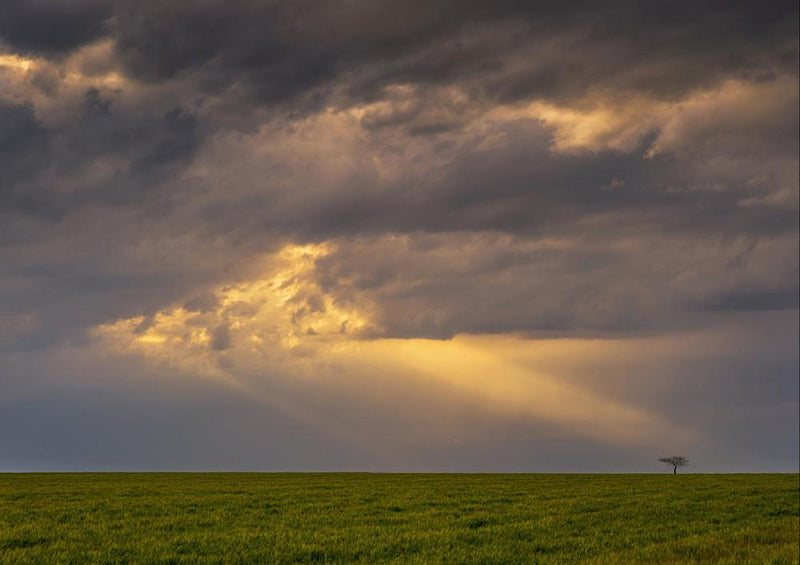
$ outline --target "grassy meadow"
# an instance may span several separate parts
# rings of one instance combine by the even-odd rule
[[[445,474],[168,474],[0,474],[0,563],[477,563],[488,564],[513,563],[644,563],[797,564],[800,545],[800,478],[796,475],[548,475],[525,474],[491,475]]]

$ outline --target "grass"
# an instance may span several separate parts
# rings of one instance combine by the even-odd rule
[[[568,563],[619,564],[634,563],[797,564],[800,545],[800,484],[798,475],[507,475],[371,474],[0,474],[0,563],[449,563],[502,564]]]

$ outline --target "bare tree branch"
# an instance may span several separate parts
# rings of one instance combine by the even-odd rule
[[[673,465],[673,474],[677,474],[677,468],[689,465],[689,458],[684,456],[678,456],[675,455],[671,456],[658,458],[659,461],[672,465]]]

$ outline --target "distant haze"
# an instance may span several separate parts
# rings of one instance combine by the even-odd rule
[[[587,3],[495,1],[217,1],[5,0],[0,7],[0,470],[264,470],[672,472],[657,458],[685,454],[692,462],[683,472],[798,471],[798,2]]]

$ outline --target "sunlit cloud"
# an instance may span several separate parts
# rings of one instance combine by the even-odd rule
[[[104,344],[125,351],[138,351],[155,361],[173,364],[184,371],[215,376],[224,373],[227,364],[256,366],[261,361],[282,360],[284,356],[303,357],[324,347],[336,348],[348,341],[376,334],[378,330],[370,318],[370,304],[364,301],[343,301],[323,291],[314,277],[314,261],[331,252],[328,244],[313,245],[289,245],[264,261],[267,269],[258,279],[227,284],[197,297],[188,297],[182,305],[173,305],[149,317],[139,316],[99,326],[92,331]],[[219,356],[225,356],[221,365]]]
[[[300,375],[325,382],[335,395],[346,395],[349,387],[374,387],[372,371],[385,372],[391,379],[412,380],[432,390],[442,386],[479,402],[485,409],[505,415],[547,422],[608,444],[638,445],[667,440],[684,445],[692,443],[692,433],[654,414],[561,380],[558,374],[548,374],[536,369],[538,355],[581,355],[581,349],[597,345],[579,341],[533,341],[517,336],[458,336],[451,340],[373,339],[378,330],[371,319],[369,300],[350,296],[347,302],[324,292],[315,278],[314,262],[330,253],[330,244],[300,246],[290,244],[265,262],[272,268],[260,279],[225,285],[208,294],[164,310],[148,318],[137,317],[99,326],[94,332],[100,346],[127,353],[134,352],[163,369],[187,376],[210,378],[225,382],[251,396],[277,402],[270,389],[275,380],[292,379]],[[352,373],[338,383],[324,376],[331,362]],[[297,414],[296,398],[281,407]],[[326,426],[332,422],[316,421],[315,425]]]
[[[0,55],[0,67],[14,71],[27,71],[35,67],[37,63],[34,59],[22,57],[14,54],[4,53]]]
[[[654,139],[648,153],[651,157],[659,153],[684,151],[684,145],[697,143],[698,138],[714,136],[719,140],[757,126],[763,127],[769,123],[778,128],[798,102],[798,90],[796,82],[790,77],[781,77],[776,80],[759,83],[748,83],[730,80],[711,88],[698,89],[677,100],[668,101],[636,94],[624,97],[591,92],[567,105],[559,105],[548,101],[536,100],[524,105],[505,106],[494,108],[487,114],[488,118],[498,120],[533,119],[540,120],[554,129],[553,149],[557,151],[587,150],[591,151],[610,150],[629,152],[637,148],[645,136],[652,135]]]

